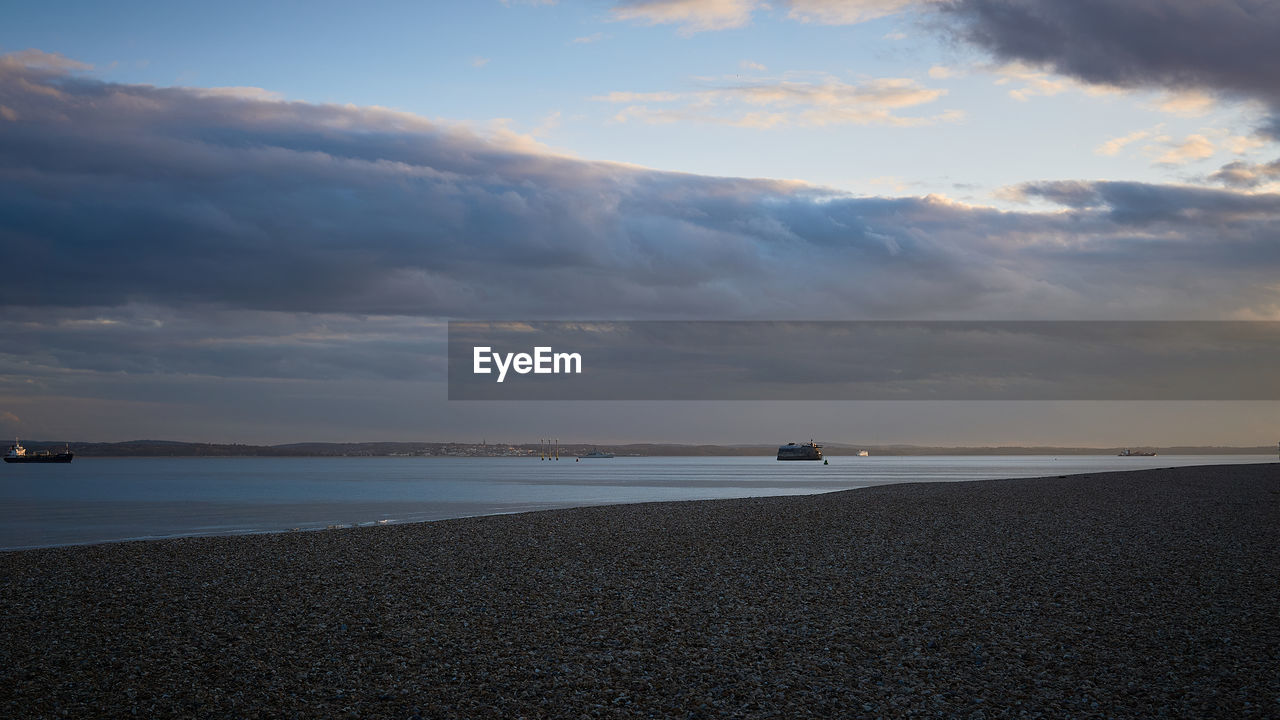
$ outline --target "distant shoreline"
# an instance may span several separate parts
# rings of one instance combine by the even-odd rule
[[[70,449],[79,457],[537,457],[542,448],[536,443],[374,442],[348,443],[296,443],[275,445],[226,444],[141,440],[112,443],[49,441],[23,441],[24,446],[33,451]],[[1087,447],[1019,446],[975,446],[859,445],[839,443],[825,443],[825,454],[832,457],[852,455],[864,449],[872,456],[924,456],[1115,455],[1127,447],[1137,450],[1153,451],[1160,455],[1277,455],[1276,446],[1141,446]],[[596,443],[563,443],[558,451],[562,458],[586,454],[596,449],[606,448],[620,457],[700,457],[768,456],[777,453],[777,445],[691,445],[640,443],[607,445]]]

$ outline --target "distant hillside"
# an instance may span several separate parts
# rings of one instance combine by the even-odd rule
[[[406,456],[429,457],[518,457],[539,456],[539,444],[403,442],[323,443],[297,443],[278,445],[219,444],[147,440],[114,443],[65,442],[81,457],[385,457]],[[825,453],[834,457],[853,454],[864,449],[874,456],[1085,455],[1114,455],[1124,448],[1038,447],[999,446],[979,447],[942,447],[903,445],[857,445],[825,442]],[[598,448],[622,456],[769,456],[776,454],[777,445],[686,445],[645,443],[616,445],[566,443],[559,446],[560,457],[582,455]],[[1276,454],[1275,446],[1230,447],[1206,446],[1134,447],[1134,449],[1153,450],[1162,455]],[[63,441],[23,441],[30,450],[60,450],[65,446]]]

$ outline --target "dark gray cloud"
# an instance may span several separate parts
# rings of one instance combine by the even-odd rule
[[[962,38],[1002,59],[1034,63],[1090,83],[1139,88],[1199,89],[1261,100],[1280,110],[1280,42],[1280,4],[1270,0],[1013,0],[947,0],[937,5],[957,22]]]
[[[1119,225],[1137,225],[1152,227],[1165,223],[1191,223],[1224,228],[1232,224],[1249,223],[1264,234],[1277,231],[1275,222],[1280,211],[1280,194],[1249,194],[1203,187],[1159,185],[1136,182],[1108,181],[1085,182],[1071,181],[1027,182],[1016,189],[1025,197],[1038,197],[1077,210],[1089,210],[1092,214],[1105,213],[1106,217]]]
[[[0,309],[0,335],[6,340],[0,351],[0,388],[11,378],[24,385],[42,385],[67,368],[103,376],[148,374],[159,375],[310,380],[358,379],[407,381],[432,380],[444,377],[445,324],[421,318],[233,311],[203,308],[196,312],[178,312],[160,307],[127,306],[116,308],[43,308],[37,313]]]
[[[1212,175],[1211,179],[1217,180],[1231,187],[1240,188],[1251,188],[1273,180],[1280,179],[1280,159],[1269,163],[1252,163],[1244,161],[1235,161],[1225,165]]]

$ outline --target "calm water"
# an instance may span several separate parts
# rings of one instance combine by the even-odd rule
[[[888,483],[1026,477],[1181,465],[1274,462],[1275,456],[1161,456],[1149,458],[1028,456],[1024,457],[831,457],[831,463],[779,463],[772,458],[623,458],[559,462],[517,458],[81,458],[68,465],[5,465],[0,468],[0,549],[180,536],[242,534],[347,525],[408,522],[596,504],[821,493]]]

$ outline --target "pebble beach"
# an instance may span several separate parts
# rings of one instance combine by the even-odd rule
[[[188,538],[0,553],[0,717],[408,718],[1187,717],[1280,717],[1280,464],[1197,467],[1031,479],[890,485],[819,495],[607,506],[390,526],[232,537]]]

